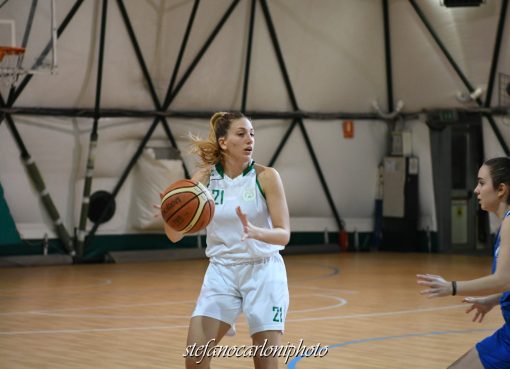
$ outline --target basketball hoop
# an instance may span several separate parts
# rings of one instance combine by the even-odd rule
[[[0,46],[0,78],[3,84],[10,86],[14,85],[16,82],[20,73],[20,65],[19,61],[25,53],[25,48],[19,47],[4,46]]]

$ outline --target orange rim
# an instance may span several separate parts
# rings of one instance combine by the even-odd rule
[[[1,46],[0,47],[0,61],[2,61],[4,56],[7,55],[20,55],[24,54],[25,50],[25,48],[21,47]]]
[[[4,54],[5,55],[19,55],[24,53],[25,52],[25,48],[21,47],[20,47],[0,46],[0,53]]]

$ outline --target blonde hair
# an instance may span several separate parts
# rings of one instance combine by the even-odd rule
[[[222,159],[224,154],[219,145],[218,140],[223,137],[226,137],[232,121],[243,118],[247,118],[242,113],[238,112],[217,112],[211,117],[210,122],[209,134],[207,139],[200,139],[199,137],[191,135],[192,143],[192,152],[198,155],[201,161],[200,166],[204,167],[217,164]]]

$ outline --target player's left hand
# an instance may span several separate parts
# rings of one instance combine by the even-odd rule
[[[463,299],[463,303],[464,302],[472,305],[466,309],[466,313],[469,313],[474,310],[475,312],[474,316],[472,320],[473,322],[477,322],[481,323],[486,314],[492,309],[495,305],[489,301],[488,301],[486,297],[467,297]]]
[[[242,212],[242,211],[240,206],[236,207],[236,213],[239,218],[240,219],[243,226],[243,235],[241,239],[242,242],[248,238],[256,238],[258,233],[258,228],[252,225],[248,220],[246,214]]]
[[[452,286],[451,282],[447,281],[442,277],[437,275],[425,274],[417,274],[417,284],[421,286],[425,286],[429,289],[420,290],[420,294],[425,296],[429,298],[447,296],[452,295]]]

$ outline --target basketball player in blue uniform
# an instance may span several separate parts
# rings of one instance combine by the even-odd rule
[[[483,210],[495,213],[501,221],[494,247],[494,261],[491,275],[467,281],[446,281],[442,277],[428,274],[417,276],[419,285],[426,286],[420,293],[428,297],[436,297],[452,295],[473,296],[464,298],[464,302],[471,304],[465,312],[475,311],[473,321],[481,322],[486,314],[495,306],[500,304],[505,324],[492,335],[481,341],[448,368],[454,368],[473,369],[477,368],[504,369],[510,369],[510,292],[510,263],[510,158],[502,157],[487,160],[480,168],[478,174],[478,184],[474,191]]]
[[[215,214],[207,229],[207,244],[206,253],[210,261],[189,326],[187,345],[205,345],[213,339],[213,345],[217,345],[226,333],[235,334],[234,325],[239,315],[243,312],[248,322],[253,345],[279,346],[289,302],[287,279],[284,263],[279,251],[288,243],[290,237],[289,214],[283,187],[279,174],[275,169],[256,164],[252,159],[254,144],[254,131],[251,121],[240,113],[215,113],[211,119],[208,140],[194,139],[194,148],[200,159],[203,168],[192,177],[208,187],[215,200]],[[254,358],[255,369],[278,368],[277,357],[257,354]],[[211,358],[188,355],[185,360],[186,368],[209,368]],[[175,242],[183,238],[182,234],[165,225],[165,231],[171,241]]]

